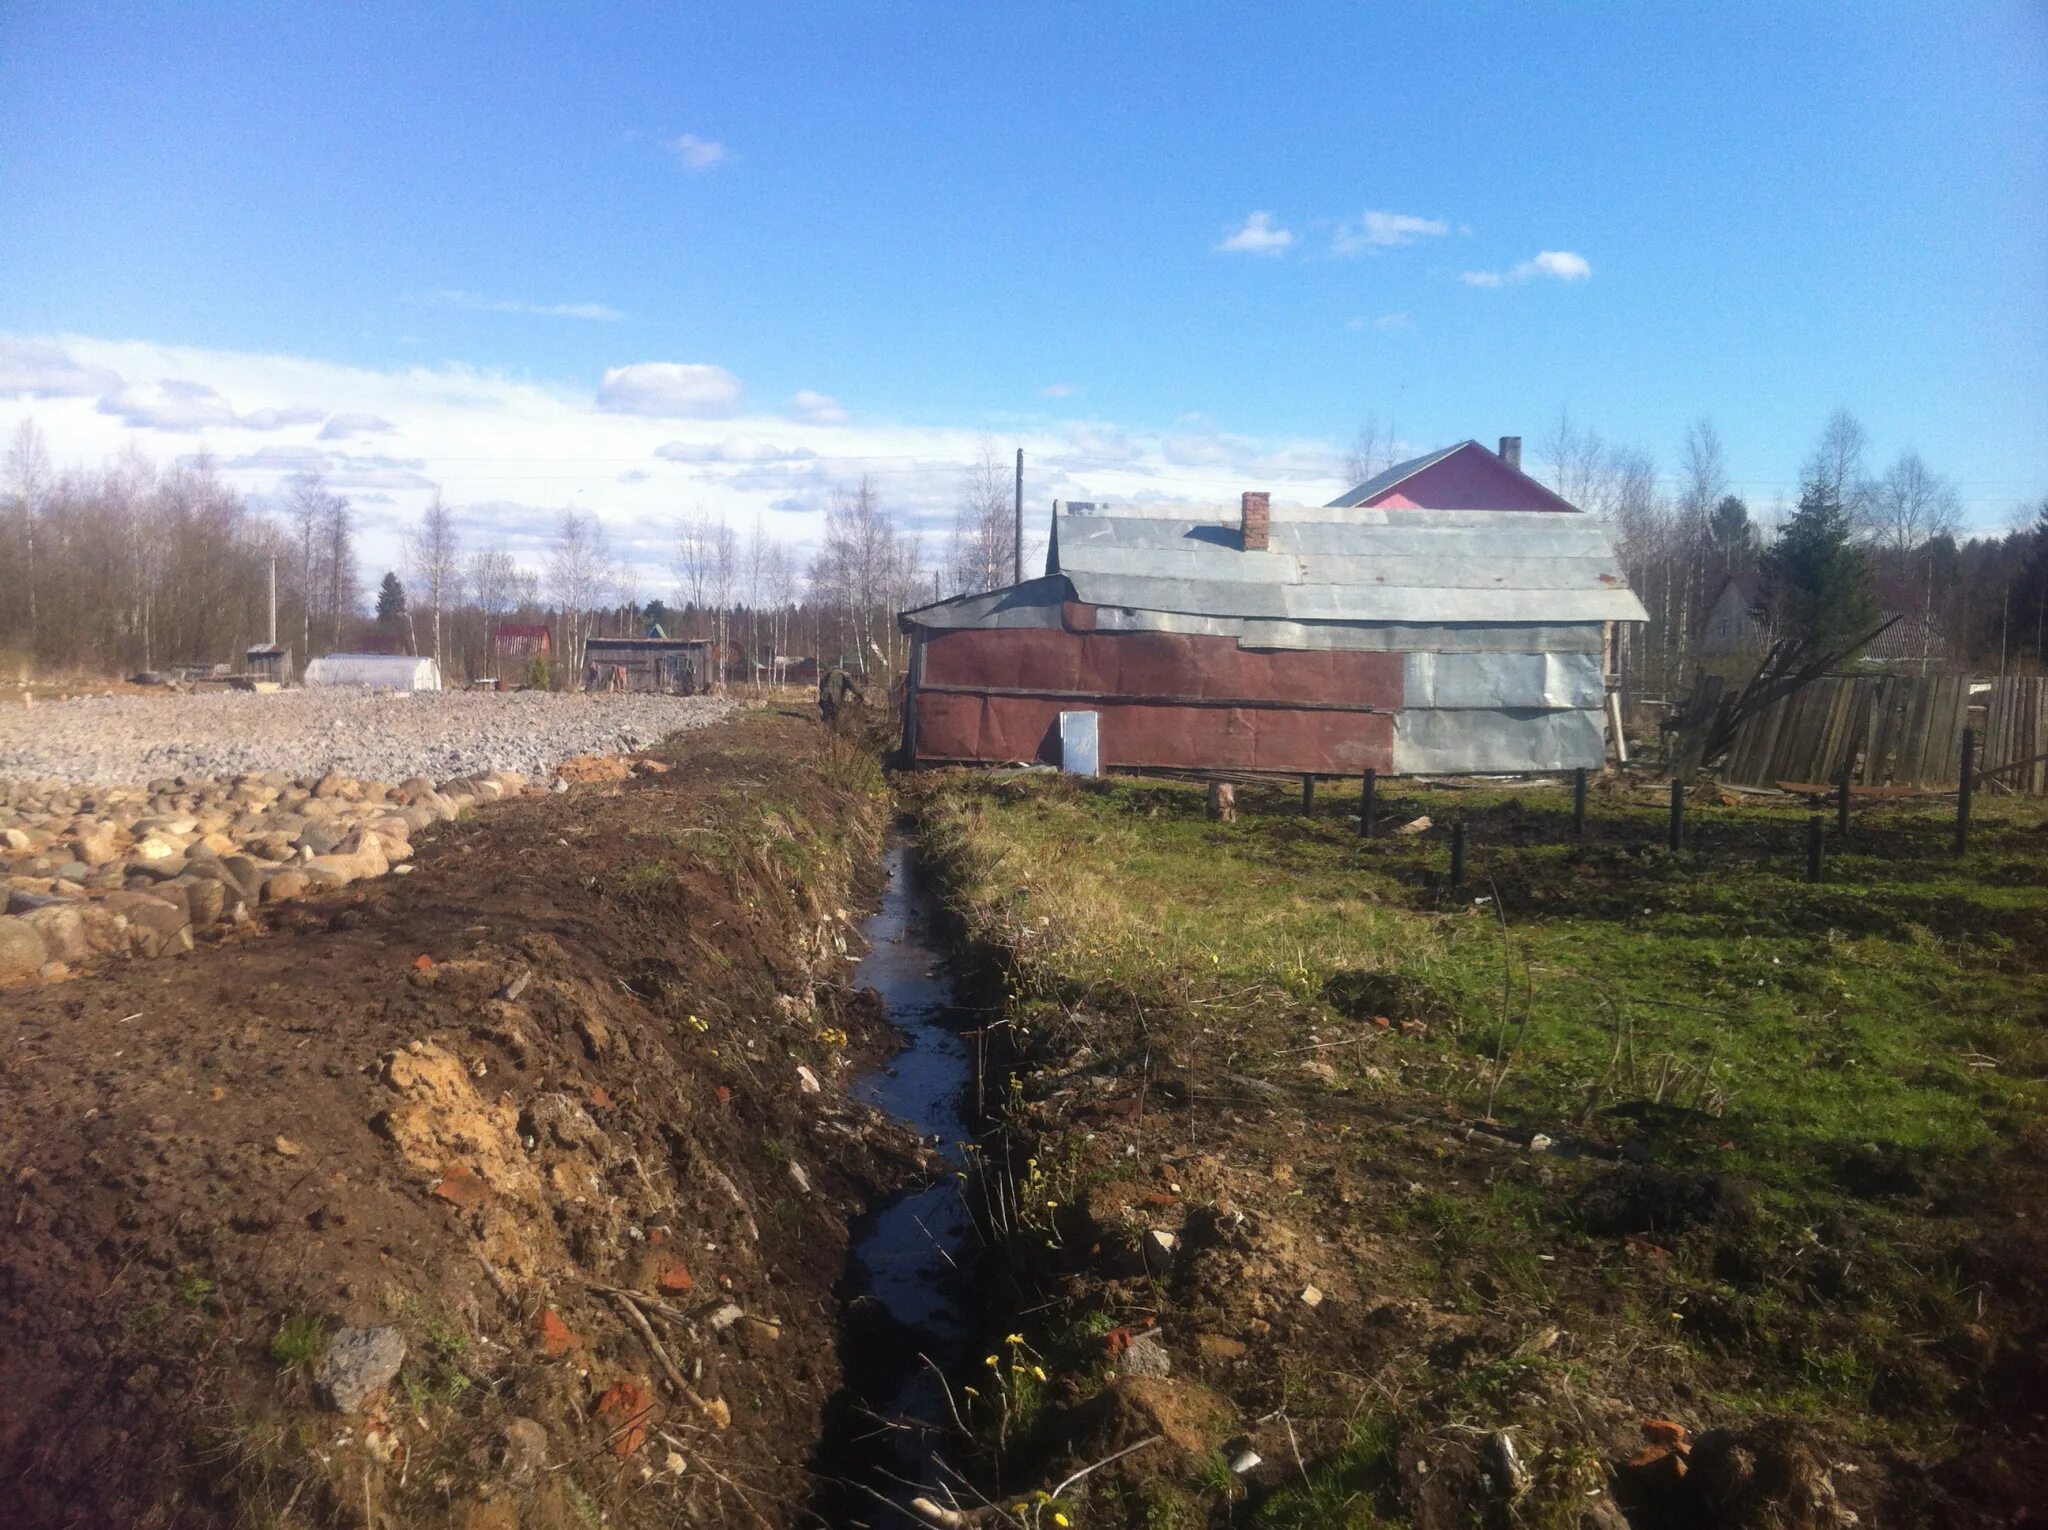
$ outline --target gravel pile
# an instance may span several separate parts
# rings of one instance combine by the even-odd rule
[[[127,784],[177,776],[225,779],[248,773],[279,772],[295,777],[334,772],[393,783],[411,777],[442,779],[506,770],[545,780],[554,765],[570,756],[641,748],[677,731],[703,726],[727,716],[733,704],[722,699],[623,694],[561,695],[537,692],[374,693],[345,687],[270,693],[222,692],[187,695],[94,697],[0,708],[0,778]]]

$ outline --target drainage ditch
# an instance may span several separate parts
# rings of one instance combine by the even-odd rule
[[[975,1231],[955,1177],[950,1173],[927,1188],[910,1191],[873,1209],[853,1225],[848,1271],[842,1284],[841,1364],[846,1383],[828,1411],[816,1464],[821,1485],[816,1509],[831,1525],[887,1526],[922,1522],[906,1510],[910,1499],[940,1486],[935,1456],[948,1406],[942,1375],[957,1373],[973,1328]],[[851,1092],[920,1132],[954,1170],[965,1167],[960,1144],[969,1139],[974,1061],[963,1033],[971,1023],[936,935],[933,903],[908,842],[893,837],[884,855],[886,884],[879,907],[862,928],[870,946],[852,981],[875,991],[906,1044],[888,1064],[858,1081]]]

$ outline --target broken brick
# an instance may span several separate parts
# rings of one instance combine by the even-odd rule
[[[477,1210],[489,1201],[492,1193],[488,1184],[470,1168],[460,1164],[449,1166],[432,1189],[435,1195],[464,1210]]]
[[[588,1099],[589,1104],[592,1108],[601,1109],[607,1109],[612,1108],[614,1102],[608,1091],[601,1085],[592,1086]]]
[[[646,1387],[632,1380],[621,1380],[603,1394],[596,1407],[596,1416],[607,1423],[608,1429],[613,1432],[612,1450],[619,1459],[628,1459],[640,1448],[647,1436],[649,1423],[655,1404],[653,1397]]]
[[[551,1357],[557,1357],[568,1352],[578,1341],[576,1335],[553,1308],[543,1309],[538,1321],[536,1343],[542,1354]]]

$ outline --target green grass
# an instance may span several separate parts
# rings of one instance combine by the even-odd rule
[[[315,1314],[301,1313],[288,1318],[272,1336],[269,1346],[271,1357],[280,1367],[288,1371],[309,1368],[325,1350],[326,1328],[324,1320]]]
[[[1952,1209],[2008,1196],[2048,1133],[2048,803],[1982,800],[1969,857],[1952,857],[1947,803],[1888,805],[1861,813],[1846,847],[1830,839],[1826,881],[1804,882],[1805,807],[1693,806],[1684,850],[1666,851],[1662,804],[1599,797],[1587,843],[1570,843],[1566,792],[1383,787],[1379,836],[1362,843],[1335,792],[1305,821],[1290,790],[1240,788],[1237,823],[1209,823],[1197,785],[1126,778],[1094,782],[957,773],[923,789],[922,845],[970,942],[993,957],[1008,987],[1006,1023],[1026,1061],[1014,1103],[1037,1123],[1032,1149],[1051,1162],[1090,1136],[1067,1128],[1057,1092],[1078,1037],[1099,1066],[1174,1068],[1212,1092],[1218,1073],[1266,1081],[1314,1130],[1248,1142],[1249,1160],[1295,1157],[1296,1217],[1376,1250],[1371,1286],[1525,1336],[1563,1331],[1571,1364],[1514,1349],[1457,1372],[1410,1353],[1360,1394],[1281,1354],[1268,1366],[1325,1430],[1310,1470],[1254,1507],[1261,1525],[1407,1524],[1392,1454],[1404,1431],[1520,1429],[1530,1481],[1517,1523],[1569,1525],[1604,1470],[1586,1442],[1548,1427],[1586,1389],[1707,1420],[1803,1417],[1875,1446],[1943,1449],[1969,1378],[1937,1364],[1929,1341],[2000,1317],[1995,1276],[1957,1252],[1989,1219]],[[1738,1208],[1695,1236],[1595,1237],[1582,1223],[1576,1194],[1603,1161],[1512,1152],[1456,1157],[1439,1131],[1389,1131],[1388,1119],[1466,1122],[1637,1151],[1665,1168],[1719,1174],[1740,1187]],[[1857,1189],[1850,1170],[1870,1149],[1922,1178],[1906,1196]],[[1256,1127],[1198,1104],[1185,1126],[1213,1153]],[[1447,888],[1447,828],[1461,816],[1471,831],[1468,885]],[[1348,1176],[1352,1198],[1316,1200],[1315,1175]],[[1412,838],[1385,831],[1426,814],[1436,827]]]
[[[2043,1108],[2042,952],[2029,941],[2048,938],[2048,855],[2039,808],[1980,818],[1971,861],[1959,867],[1945,853],[1946,824],[1934,813],[1890,812],[1831,862],[1831,881],[1809,888],[1794,853],[1799,815],[1723,808],[1693,810],[1693,847],[1672,857],[1661,848],[1662,813],[1646,806],[1599,810],[1648,852],[1599,842],[1583,851],[1563,842],[1563,793],[1552,792],[1560,842],[1494,846],[1475,822],[1470,886],[1460,895],[1437,886],[1447,856],[1440,839],[1380,837],[1362,846],[1346,819],[1248,811],[1233,825],[1206,822],[1195,786],[1118,779],[1093,792],[1058,782],[1022,789],[969,779],[950,788],[928,816],[927,838],[954,869],[975,926],[1004,933],[1028,980],[1079,993],[1096,987],[1212,1003],[1222,993],[1285,1007],[1328,1040],[1371,1018],[1345,997],[1389,974],[1430,1034],[1391,1047],[1406,1073],[1434,1064],[1436,1085],[1465,1111],[1552,1132],[1616,1102],[1640,1099],[1699,1111],[1721,1124],[1722,1161],[1779,1188],[1812,1184],[1844,1151],[1866,1142],[1968,1159],[1984,1153]],[[1405,790],[1382,806],[1381,822],[1503,813],[1508,793]]]

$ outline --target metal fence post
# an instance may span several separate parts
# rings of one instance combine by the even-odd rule
[[[1959,855],[1967,852],[1972,801],[1975,735],[1972,727],[1963,729],[1957,813],[1954,835],[1954,852]]]
[[[1807,835],[1806,854],[1807,863],[1806,876],[1808,883],[1817,884],[1823,880],[1823,855],[1824,827],[1822,815],[1814,814],[1809,819]]]
[[[1455,890],[1463,887],[1465,880],[1467,852],[1466,827],[1465,822],[1461,819],[1453,824],[1451,837],[1449,886]]]
[[[1376,803],[1376,770],[1369,768],[1364,773],[1361,792],[1359,833],[1362,838],[1371,837]]]
[[[1671,783],[1668,836],[1668,848],[1675,852],[1681,848],[1683,840],[1684,787],[1681,779],[1674,777]]]
[[[1573,783],[1572,833],[1575,838],[1583,839],[1585,831],[1587,798],[1587,770],[1583,767],[1575,769]]]
[[[1301,791],[1301,811],[1303,817],[1314,817],[1315,807],[1316,777],[1306,774],[1302,776]]]
[[[1849,766],[1845,764],[1837,789],[1837,836],[1845,841],[1850,831],[1851,809],[1850,774]]]

